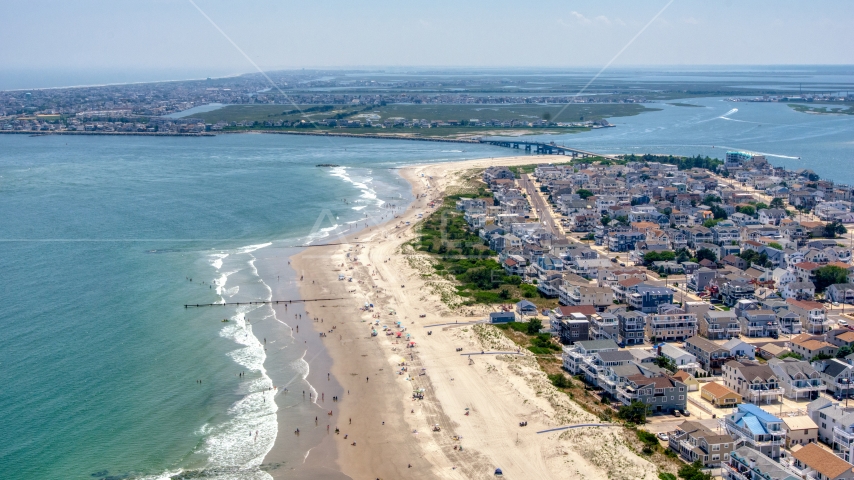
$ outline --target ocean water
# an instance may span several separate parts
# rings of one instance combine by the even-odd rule
[[[4,135],[0,137],[0,314],[2,325],[0,343],[0,477],[7,479],[159,478],[179,472],[199,478],[270,478],[258,467],[277,436],[277,416],[292,414],[274,378],[289,377],[291,391],[312,390],[304,379],[308,367],[301,349],[278,348],[281,362],[271,374],[262,340],[253,333],[253,323],[271,319],[273,309],[261,306],[184,308],[183,304],[269,300],[274,286],[259,272],[265,259],[312,241],[323,241],[366,217],[382,214],[384,202],[406,204],[410,189],[392,168],[408,163],[492,156],[504,151],[495,147],[453,146],[432,143],[266,135],[223,135],[211,138],[86,137]],[[314,166],[319,163],[341,164],[335,168]]]
[[[825,178],[854,185],[854,115],[820,115],[797,112],[783,103],[730,102],[722,98],[690,98],[647,105],[662,110],[635,116],[609,119],[616,127],[595,130],[581,134],[530,137],[600,153],[655,153],[692,156],[699,154],[722,159],[728,149],[745,150],[764,153],[772,164],[795,170],[808,168]],[[668,103],[684,103],[698,105],[701,107],[680,107]]]

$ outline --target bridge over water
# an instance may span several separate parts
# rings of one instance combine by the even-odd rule
[[[517,140],[500,139],[490,140],[480,139],[479,143],[509,148],[519,149],[523,149],[527,152],[534,152],[538,154],[553,155],[568,155],[574,158],[599,157],[614,159],[618,157],[614,155],[601,154],[562,145],[558,145],[553,142],[548,143]]]

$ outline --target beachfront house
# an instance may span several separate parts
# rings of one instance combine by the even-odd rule
[[[662,374],[649,376],[641,374],[626,377],[626,383],[616,388],[616,396],[623,404],[628,405],[635,401],[639,401],[648,406],[649,410],[654,413],[671,413],[675,410],[684,411],[687,404],[687,389],[684,383],[669,375]]]
[[[596,377],[597,366],[593,362],[593,355],[599,352],[618,351],[619,347],[615,341],[610,339],[606,340],[590,340],[577,342],[571,346],[564,346],[562,356],[563,368],[573,375],[585,374],[584,369],[586,368],[592,372],[592,377]]]
[[[748,445],[742,445],[730,454],[730,461],[722,463],[722,477],[726,480],[801,480],[799,473],[775,461]]]
[[[728,462],[731,453],[734,448],[734,440],[729,434],[717,432],[698,422],[686,421],[681,424],[669,435],[668,442],[669,448],[677,453],[689,464],[699,460],[706,468],[718,468],[722,462]]]

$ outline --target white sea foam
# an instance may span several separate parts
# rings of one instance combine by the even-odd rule
[[[271,241],[263,244],[251,245],[239,248],[236,251],[237,254],[250,253],[262,248],[272,245]]]
[[[363,205],[363,206],[352,207],[352,210],[359,211],[367,207],[367,205]]]
[[[209,261],[212,266],[217,270],[221,269],[223,264],[223,260],[229,256],[229,254],[223,253],[217,254],[211,254],[209,257]]]
[[[234,342],[239,347],[226,354],[244,371],[256,373],[252,379],[241,383],[236,391],[243,396],[230,406],[225,413],[229,419],[223,423],[202,425],[196,433],[204,437],[196,452],[206,456],[208,463],[199,477],[208,479],[225,480],[260,479],[268,480],[273,477],[259,469],[264,458],[273,447],[278,430],[276,415],[278,407],[274,399],[275,391],[264,366],[266,356],[263,343],[253,334],[252,326],[247,320],[247,315],[259,309],[270,307],[259,305],[241,305],[221,328],[219,335]],[[234,296],[240,293],[240,285],[228,285],[230,275],[243,271],[250,276],[249,282],[260,279],[252,252],[270,245],[266,243],[247,246],[210,256],[209,263],[220,273],[213,281],[219,295]],[[266,291],[265,300],[271,300],[272,290],[265,284]],[[249,271],[241,265],[249,265]],[[155,478],[164,478],[165,474]]]

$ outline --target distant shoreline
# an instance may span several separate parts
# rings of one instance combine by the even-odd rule
[[[191,137],[213,137],[217,135],[208,132],[190,133],[168,132],[108,132],[86,131],[33,131],[11,130],[0,130],[0,134],[11,134],[35,136],[62,135],[75,135],[98,136],[168,136]]]

